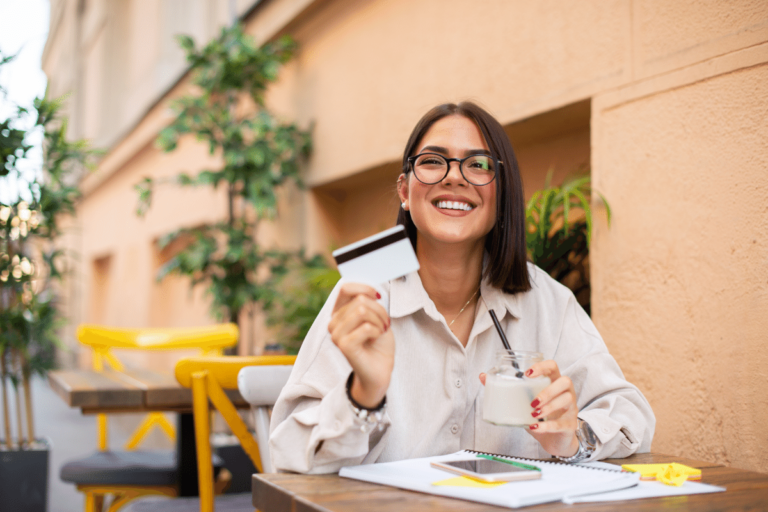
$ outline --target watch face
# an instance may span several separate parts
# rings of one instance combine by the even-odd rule
[[[579,422],[579,428],[578,432],[582,435],[577,436],[586,443],[593,452],[597,443],[597,439],[595,434],[590,425],[581,419]]]

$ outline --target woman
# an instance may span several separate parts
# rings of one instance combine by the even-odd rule
[[[421,270],[383,285],[386,300],[374,288],[357,283],[339,283],[317,318],[303,344],[291,376],[273,410],[270,443],[273,461],[277,469],[308,473],[336,472],[343,466],[445,454],[467,449],[536,458],[555,456],[570,462],[622,456],[649,450],[656,421],[650,407],[638,389],[626,381],[592,323],[569,290],[526,261],[523,192],[516,159],[503,127],[479,106],[468,102],[436,106],[419,121],[406,145],[397,190],[402,203],[397,222],[405,226],[420,263]],[[492,425],[482,420],[483,373],[494,366],[501,343],[488,311],[494,310],[513,349],[541,352],[546,360],[531,367],[528,377],[548,376],[552,383],[533,400],[534,417],[547,419],[525,429]]]

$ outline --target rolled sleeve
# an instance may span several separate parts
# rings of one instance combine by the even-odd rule
[[[558,345],[558,359],[564,374],[571,378],[578,397],[579,417],[590,425],[599,441],[591,460],[626,457],[636,452],[650,451],[655,425],[655,417],[649,403],[636,386],[626,381],[616,361],[609,353],[605,344],[588,316],[572,297],[566,307],[560,341]]]
[[[339,349],[333,343],[327,330],[332,308],[338,291],[339,283],[320,312],[303,343],[290,377],[273,408],[270,426],[270,455],[276,470],[304,473],[336,473],[341,467],[371,462],[380,454],[390,420],[386,413],[380,424],[383,429],[365,433],[361,430],[362,421],[357,418],[352,409],[346,393],[346,379],[352,369]]]
[[[321,399],[309,399],[304,392],[293,398],[286,397],[286,403],[295,402],[301,403],[290,416],[278,424],[270,437],[270,448],[274,465],[278,470],[305,473],[328,473],[337,472],[342,466],[357,465],[365,462],[366,457],[369,453],[371,437],[379,437],[384,432],[364,433],[361,429],[361,422],[352,411],[346,393],[344,380]],[[389,417],[385,414],[381,424],[384,429],[389,425]],[[294,392],[299,391],[301,386],[296,386]]]

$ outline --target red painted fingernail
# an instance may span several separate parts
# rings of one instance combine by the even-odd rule
[[[529,424],[529,429],[532,430],[536,430],[538,428],[538,424],[531,424],[530,426]]]
[[[376,295],[377,299],[381,299],[381,296],[377,291]]]
[[[541,414],[541,410],[539,409],[537,409],[530,414],[535,418]]]
[[[536,408],[537,408],[540,403],[540,401],[538,398],[531,402],[531,407],[535,409]]]
[[[533,374],[533,370],[532,369],[528,369],[525,373],[525,375],[529,377]]]

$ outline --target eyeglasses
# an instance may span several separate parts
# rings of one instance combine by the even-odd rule
[[[424,184],[431,185],[443,181],[450,171],[450,163],[454,161],[458,162],[460,173],[467,182],[473,185],[482,186],[489,184],[495,179],[497,171],[503,163],[492,156],[480,154],[476,155],[471,155],[462,159],[454,158],[447,158],[442,155],[434,153],[424,153],[407,158],[409,170],[413,170],[415,177]]]

